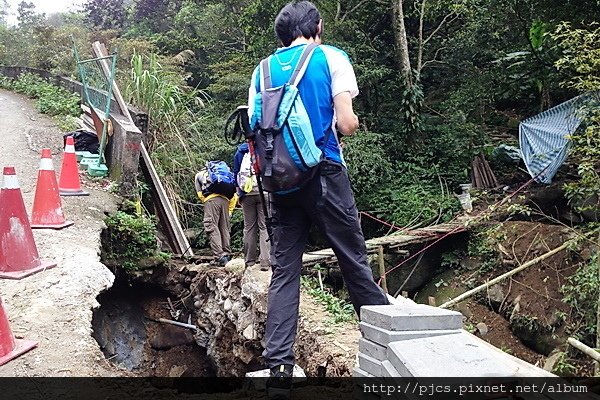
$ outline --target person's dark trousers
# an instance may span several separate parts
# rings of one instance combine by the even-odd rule
[[[388,304],[387,297],[374,281],[371,269],[368,264],[366,247],[357,211],[346,168],[336,162],[324,161],[313,179],[301,189],[286,195],[272,195],[272,211],[273,237],[271,260],[273,272],[268,295],[268,307],[265,337],[266,347],[263,354],[269,368],[283,364],[294,364],[294,354],[292,349],[296,336],[299,307],[300,277],[302,265],[302,257],[312,222],[316,225],[329,242],[338,259],[339,266],[356,312],[360,313],[360,307],[364,305],[379,305]]]

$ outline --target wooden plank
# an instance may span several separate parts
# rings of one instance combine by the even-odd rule
[[[140,145],[141,159],[143,166],[150,179],[152,187],[158,196],[153,196],[160,219],[168,237],[173,251],[178,254],[193,256],[193,252],[187,238],[184,233],[179,220],[168,197],[147,150],[143,142]],[[122,113],[132,125],[135,125],[118,87],[117,83],[113,79],[112,86],[112,91]],[[96,57],[106,57],[108,54],[107,50],[103,44],[99,42],[94,42],[92,46],[93,51]],[[100,61],[104,74],[108,79],[110,76],[110,67],[106,59]]]

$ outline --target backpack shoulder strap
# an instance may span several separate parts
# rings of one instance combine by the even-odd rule
[[[260,88],[261,92],[267,89],[272,89],[271,73],[270,68],[270,63],[271,55],[261,61],[260,66]]]
[[[306,46],[303,52],[301,57],[298,62],[295,69],[290,78],[288,84],[292,85],[297,86],[304,75],[304,74],[309,63],[311,57],[315,48],[319,45],[315,43],[311,43]]]

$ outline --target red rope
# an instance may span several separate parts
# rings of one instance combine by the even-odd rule
[[[465,228],[462,226],[458,226],[446,234],[445,234],[440,237],[425,247],[401,262],[399,264],[387,271],[380,277],[378,281],[378,285],[381,285],[382,279],[392,272],[400,267],[417,256],[447,237]],[[506,201],[514,197],[518,193],[533,182],[539,175],[539,173],[537,176],[532,178],[521,186],[515,191],[500,201],[493,205],[497,207],[501,205]],[[474,218],[478,218],[485,214],[492,207],[489,207]]]
[[[408,229],[405,227],[401,228],[394,225],[376,217],[366,212],[362,211],[359,212],[359,213],[368,217],[382,224],[398,231],[404,231]]]

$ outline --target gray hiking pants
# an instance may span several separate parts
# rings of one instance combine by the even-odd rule
[[[267,317],[265,336],[266,346],[263,354],[269,368],[284,364],[294,364],[293,346],[296,335],[299,310],[300,277],[302,266],[302,255],[305,249],[311,223],[315,224],[327,239],[337,257],[343,278],[349,292],[352,303],[358,314],[362,305],[377,305],[388,304],[387,297],[374,281],[371,269],[368,264],[366,247],[357,211],[346,168],[337,163],[326,161],[319,166],[319,170],[314,178],[300,190],[286,195],[272,195],[273,239],[271,257],[273,272],[269,289]]]
[[[254,265],[259,257],[259,253],[258,249],[260,249],[260,266],[270,266],[270,245],[268,241],[268,235],[266,227],[264,211],[260,195],[256,194],[249,194],[240,198],[240,202],[242,206],[244,221],[243,247],[245,262],[247,266]]]
[[[231,251],[230,244],[230,218],[228,209],[229,205],[229,201],[222,196],[217,196],[208,200],[204,204],[204,217],[203,222],[205,231],[209,239],[211,249],[215,257],[219,258],[224,255],[228,255]]]

